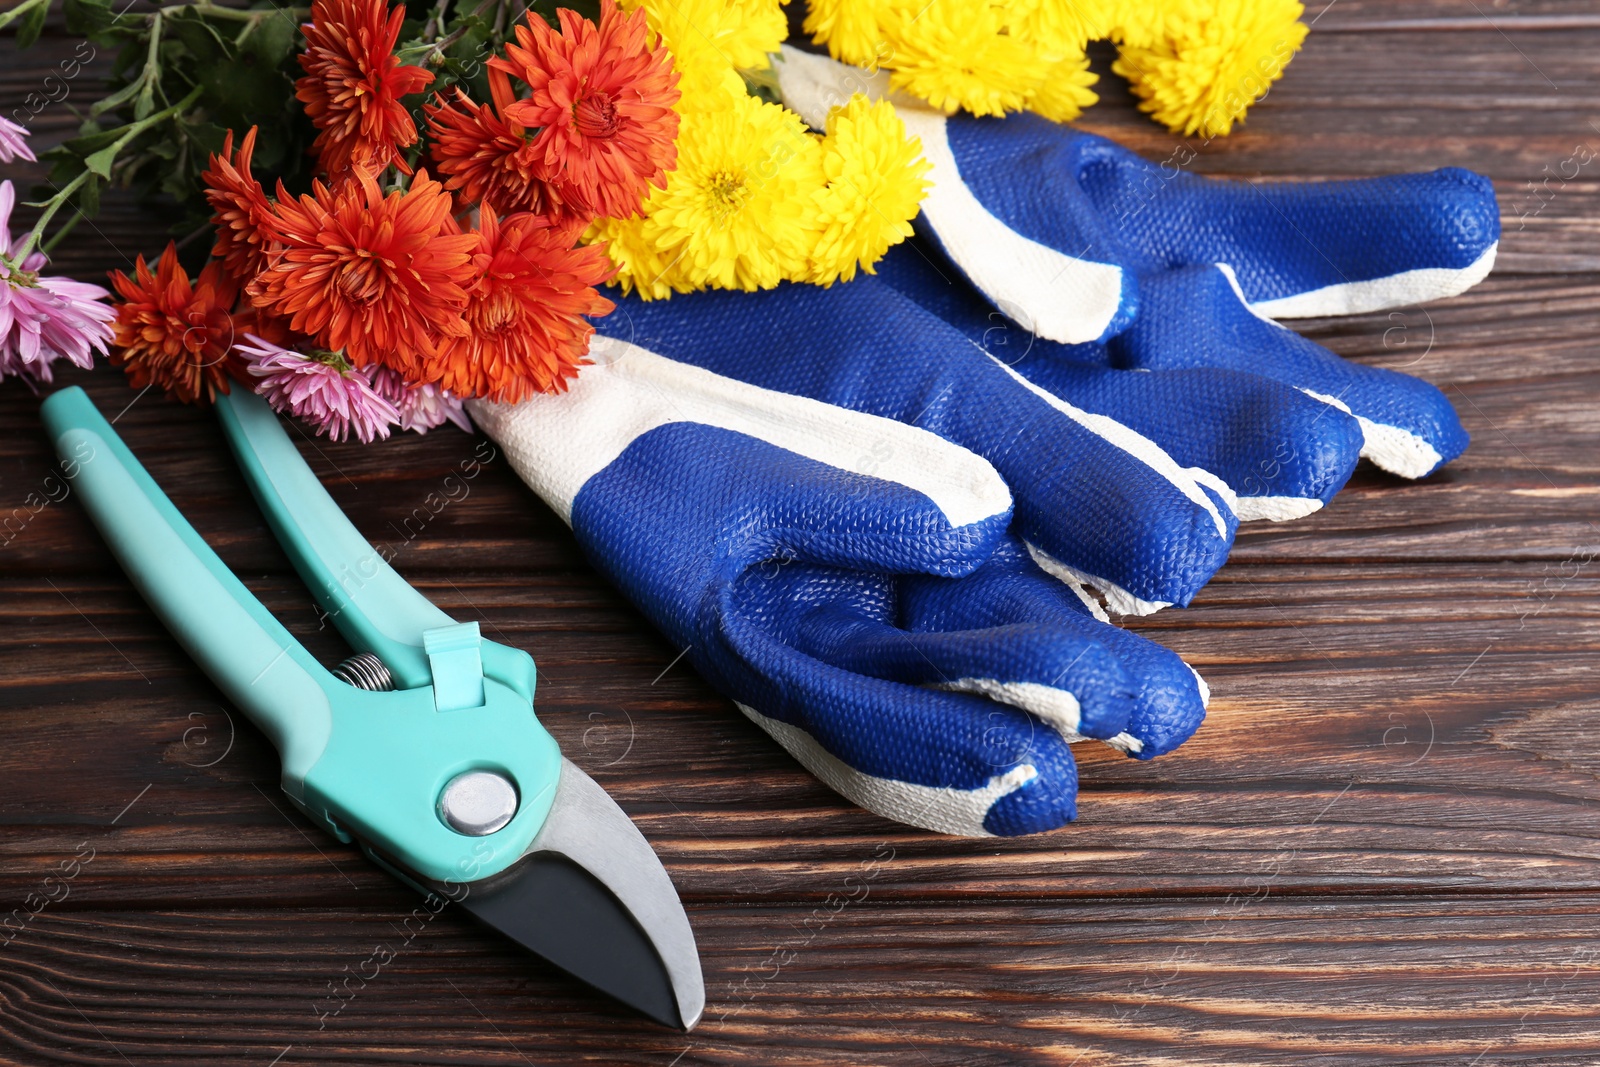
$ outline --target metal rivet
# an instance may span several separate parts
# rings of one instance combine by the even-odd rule
[[[438,809],[441,819],[456,832],[470,836],[484,836],[495,832],[510,822],[518,808],[518,794],[511,781],[499,773],[483,770],[471,770],[456,776],[444,788],[440,795]]]

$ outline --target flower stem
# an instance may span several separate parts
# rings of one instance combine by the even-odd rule
[[[159,9],[158,14],[172,14],[187,10],[203,16],[236,21],[246,21],[258,23],[265,17],[280,14],[293,19],[301,19],[309,16],[309,8],[277,8],[270,10],[249,10],[225,7],[206,0],[196,0],[192,3],[167,5]]]
[[[426,43],[434,41],[443,27],[450,0],[438,0],[435,8],[424,28],[420,39]]]
[[[53,217],[89,179],[93,173],[87,166],[68,185],[58,191],[47,201],[40,205],[43,209],[37,222],[13,256],[19,262],[31,252]],[[123,134],[106,150],[112,162],[123,147],[148,128],[181,112],[198,100],[204,89],[197,86],[178,103],[123,128]]]
[[[80,211],[58,228],[48,241],[44,242],[40,247],[41,251],[48,255],[52,252],[62,239],[70,233],[84,216]]]
[[[433,45],[420,61],[420,65],[426,68],[440,62],[443,58],[445,51],[463,37],[469,27],[464,22],[457,29]],[[497,0],[482,0],[471,13],[472,16],[478,16],[488,9]]]
[[[86,181],[90,176],[90,172],[86,169],[42,205],[44,209],[32,230],[26,236],[12,257],[19,263],[24,262],[35,246],[39,237],[57,212]]]
[[[26,0],[10,10],[0,14],[0,29],[42,4],[48,5],[51,0]]]

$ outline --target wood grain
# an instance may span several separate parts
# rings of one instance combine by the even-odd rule
[[[1173,138],[1146,121],[1113,77],[1084,123],[1160,160],[1186,148],[1195,170],[1255,180],[1470,166],[1494,178],[1506,223],[1500,270],[1471,294],[1424,308],[1300,324],[1306,334],[1349,357],[1422,375],[1447,389],[1474,438],[1467,455],[1421,486],[1363,470],[1331,508],[1294,525],[1246,528],[1231,561],[1191,607],[1133,624],[1194,662],[1217,694],[1206,727],[1176,755],[1146,764],[1084,749],[1081,821],[1066,830],[1025,840],[965,842],[902,829],[852,807],[820,786],[713,692],[587,566],[568,533],[498,459],[436,515],[424,502],[484,442],[448,429],[372,447],[305,442],[305,455],[352,519],[430,598],[539,660],[541,719],[638,822],[680,886],[701,944],[709,996],[705,1023],[688,1037],[644,1024],[450,913],[408,927],[415,898],[292,812],[276,790],[277,758],[153,620],[52,468],[33,396],[15,381],[0,385],[0,901],[15,934],[0,950],[0,1063],[1134,1065],[1161,1064],[1594,1064],[1600,1056],[1600,465],[1600,363],[1600,157],[1564,178],[1577,147],[1600,149],[1600,19],[1589,0],[1310,0],[1307,48],[1238,135],[1206,144]],[[208,415],[129,391],[116,371],[63,374],[86,388],[200,532],[312,652],[330,661],[343,654],[261,521]],[[89,278],[160,250],[168,223],[152,206],[115,196],[60,249],[60,268]],[[53,22],[39,48],[0,67],[0,111],[22,105],[78,43]],[[30,120],[39,147],[68,135],[103,57]],[[399,952],[375,977],[367,961],[379,943]]]

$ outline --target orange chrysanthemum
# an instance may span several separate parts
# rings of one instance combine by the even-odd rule
[[[330,187],[319,182],[297,201],[280,184],[277,203],[267,228],[278,245],[248,291],[254,305],[289,320],[291,330],[313,337],[322,348],[344,352],[355,365],[385,363],[415,381],[420,360],[433,354],[440,338],[462,334],[466,329],[461,317],[475,273],[476,235],[461,233],[452,216],[452,197],[422,170],[406,192],[392,191],[386,198],[371,175],[358,169],[353,176]]]
[[[111,281],[123,300],[117,307],[112,365],[124,366],[132,387],[141,388],[154,384],[179,401],[191,403],[229,391],[228,380],[235,329],[229,311],[238,292],[238,283],[214,260],[205,267],[193,285],[178,261],[175,247],[170,241],[154,272],[139,255],[132,280],[120,271],[111,272]]]
[[[302,337],[291,330],[288,320],[273,315],[270,311],[252,306],[247,294],[235,308],[233,315],[235,337],[242,338],[248,334],[284,348],[293,349],[313,345],[311,339]]]
[[[578,228],[547,226],[544,219],[525,213],[499,220],[491,208],[483,208],[477,237],[486,267],[472,292],[464,317],[471,330],[444,346],[425,377],[461,397],[480,396],[513,403],[538,392],[562,391],[583,360],[594,328],[581,316],[606,314],[615,306],[593,288],[613,273],[601,246],[573,247]]]
[[[439,98],[425,109],[432,138],[432,156],[439,172],[447,177],[446,188],[458,193],[465,203],[481,203],[503,214],[525,211],[552,217],[564,216],[566,207],[555,189],[543,180],[537,150],[523,127],[502,117],[504,111],[515,99],[506,73],[491,68],[487,73],[495,105],[478,105],[458,88],[454,100]]]
[[[251,162],[258,129],[253,127],[246,134],[235,156],[231,129],[227,134],[221,155],[212,154],[209,169],[202,174],[208,201],[215,211],[212,220],[217,235],[212,255],[221,261],[225,270],[236,279],[243,281],[253,277],[265,263],[265,241],[261,232],[262,222],[271,211],[271,205],[263,188],[251,173]]]
[[[612,0],[602,0],[599,27],[567,8],[559,9],[560,34],[532,13],[515,31],[518,44],[507,45],[507,57],[490,59],[490,66],[520,78],[531,87],[531,95],[506,107],[503,118],[540,131],[533,142],[545,178],[589,216],[628,217],[637,213],[650,185],[665,186],[665,175],[676,165],[678,77],[665,46],[648,47],[643,9],[624,16]]]
[[[313,0],[310,23],[302,27],[307,45],[298,60],[306,75],[296,82],[296,94],[319,133],[313,145],[322,170],[336,178],[352,166],[377,172],[392,163],[409,173],[399,150],[416,142],[418,131],[401,98],[420,91],[434,79],[431,73],[421,68],[401,64],[392,53],[405,15],[403,4],[386,13],[383,0]]]

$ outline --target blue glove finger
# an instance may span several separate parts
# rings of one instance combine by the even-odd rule
[[[1236,496],[1232,507],[1240,520],[1297,518],[1318,509],[1342,488],[1359,460],[1364,435],[1356,419],[1277,381],[1234,370],[1208,367],[1137,374],[1112,369],[1108,348],[1099,344],[1062,345],[1040,338],[990,308],[984,300],[938,252],[909,244],[892,250],[879,265],[880,277],[1034,383],[1080,408],[1109,416],[1157,443],[1181,466],[1207,471],[1221,479]]]
[[[732,662],[757,664],[761,675],[728,679],[750,696],[740,708],[808,767],[840,792],[877,811],[893,803],[893,818],[949,832],[1014,834],[1050,830],[1075,815],[1076,771],[1060,722],[1038,718],[1015,706],[965,693],[954,678],[916,667],[906,655],[912,640],[924,651],[957,654],[942,661],[952,667],[966,667],[1003,685],[1015,670],[1025,676],[1038,668],[1008,650],[1009,630],[952,635],[943,649],[936,635],[903,633],[894,626],[895,581],[888,577],[794,564],[768,575],[753,570],[727,591],[718,631]],[[1111,685],[1120,723],[1126,725],[1128,682],[1103,648],[1067,633],[1057,637],[1087,663],[1075,681],[1089,706],[1102,701],[1094,685]],[[1030,649],[1056,664],[1062,655],[1044,639]]]
[[[1118,661],[1134,687],[1128,722],[1120,734],[1079,732],[1104,739],[1135,757],[1147,759],[1172,750],[1193,734],[1203,720],[1209,693],[1200,677],[1175,654],[1152,641],[1105,623],[1093,602],[1045,574],[1036,566],[1025,546],[1012,537],[1002,541],[988,561],[974,573],[957,581],[916,575],[901,580],[903,624],[911,628],[983,630],[1025,624],[1080,632],[1097,642]]]
[[[1275,318],[1345,315],[1424,302],[1459,294],[1484,279],[1493,267],[1500,233],[1498,208],[1489,179],[1461,168],[1375,178],[1299,183],[1212,179],[1152,164],[1116,147],[1104,161],[1080,173],[1083,190],[1113,224],[1128,267],[1142,276],[1171,268],[1226,263],[1235,270],[1245,299],[1260,313]]]
[[[1345,314],[1401,305],[1458,294],[1486,276],[1493,263],[1499,235],[1498,213],[1488,180],[1464,170],[1446,169],[1427,174],[1306,184],[1219,181],[1191,174],[1170,163],[1152,164],[1108,141],[1026,113],[999,118],[945,115],[914,106],[899,107],[907,132],[922,143],[931,186],[917,227],[940,245],[988,300],[1044,337],[1064,344],[1105,340],[1139,313],[1138,275],[1183,266],[1225,262],[1237,269],[1248,300],[1274,317]],[[775,69],[784,99],[819,130],[831,105],[844,103],[852,92],[884,93],[887,79],[786,47]]]
[[[1160,444],[1177,462],[1214,473],[1235,492],[1234,509],[1240,521],[1297,519],[1320,509],[1345,485],[1360,459],[1364,433],[1356,418],[1277,381],[1254,374],[1223,369],[1163,370],[1140,375],[1034,354],[1016,367],[1029,380],[1085,409],[1108,414]]]
[[[1183,266],[1226,262],[1235,268],[1247,299],[1265,314],[1280,317],[1346,314],[1420,302],[1462,292],[1484,278],[1494,264],[1500,217],[1489,180],[1460,168],[1378,178],[1308,183],[1273,183],[1211,179],[1150,162],[1103,138],[1063,128],[1029,113],[1000,119],[959,116],[947,120],[946,138],[962,182],[977,203],[1022,236],[1075,256],[1113,261],[1140,275]],[[941,240],[961,261],[975,257],[943,237],[948,223],[939,228]]]
[[[1084,736],[1111,738],[1126,730],[1132,709],[1133,686],[1117,658],[1108,652],[1099,638],[1109,629],[1081,611],[1067,615],[1059,611],[962,627],[949,612],[918,611],[915,617],[895,618],[897,586],[886,583],[867,591],[858,575],[837,570],[792,568],[783,572],[784,583],[772,590],[771,614],[789,644],[836,667],[892,681],[984,696],[1032,712],[1071,741]],[[958,600],[982,600],[990,591],[981,583],[951,593]]]
[[[682,644],[695,668],[819,777],[857,803],[902,821],[952,833],[1029,833],[1057,827],[1075,815],[1076,770],[1065,740],[1022,710],[978,698],[888,681],[824,662],[800,649],[792,626],[797,586],[816,571],[807,561],[854,559],[906,563],[909,550],[895,545],[896,530],[930,548],[919,561],[940,569],[941,518],[899,493],[884,497],[878,480],[832,470],[759,441],[682,422],[652,430],[586,483],[573,504],[572,526],[599,571],[621,588],[674,642]],[[857,611],[890,608],[886,575],[837,571],[832,595]],[[965,564],[974,555],[960,543],[949,546]],[[834,550],[842,536],[847,551]]]
[[[1237,523],[1232,511],[1201,486],[1203,472],[1187,471],[1153,443],[1106,416],[1085,412],[1038,387],[978,349],[944,322],[874,279],[865,277],[828,289],[792,285],[761,293],[703,292],[656,303],[618,296],[619,311],[598,323],[597,329],[732,379],[920,426],[989,459],[1013,491],[1019,529],[1066,572],[1089,578],[1125,611],[1147,611],[1160,604],[1187,602],[1225,559]]]
[[[1155,370],[1204,367],[1233,369],[1276,379],[1357,418],[1363,433],[1362,455],[1390,472],[1409,478],[1423,477],[1463,452],[1469,440],[1451,404],[1435,386],[1412,376],[1348,361],[1245,307],[1225,268],[1193,267],[1141,278],[1146,313],[1109,347],[1117,366]]]

